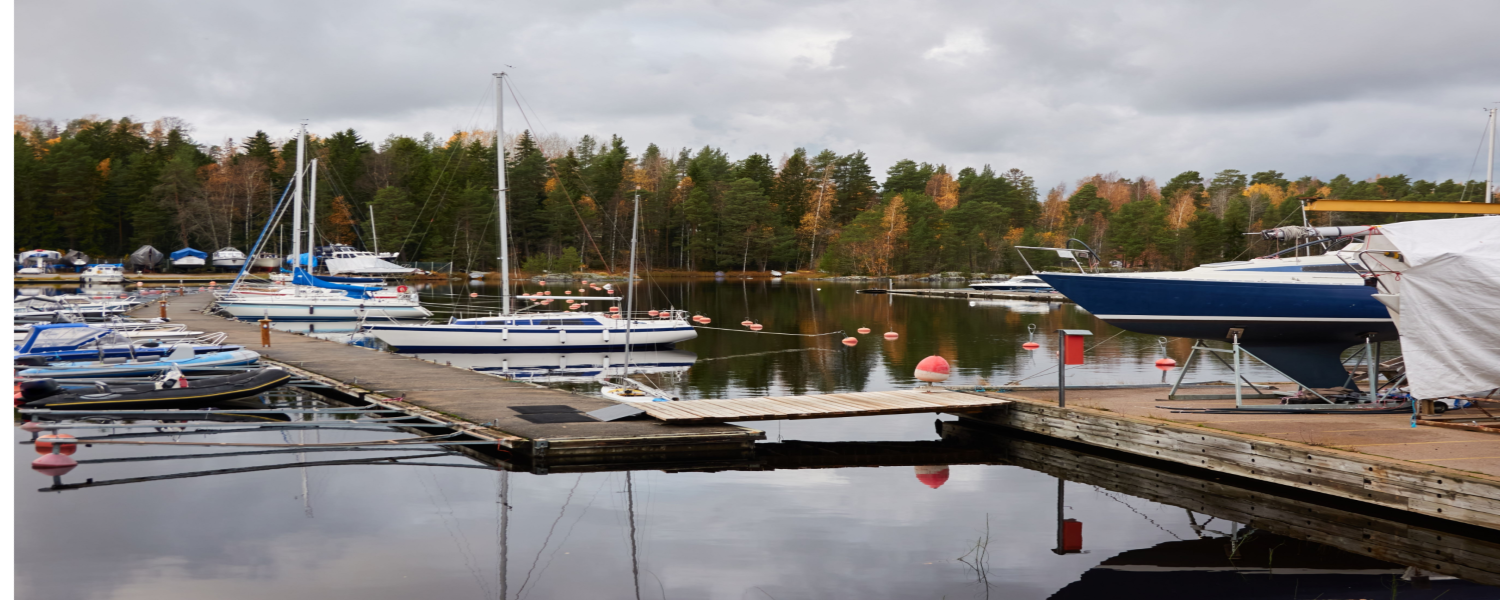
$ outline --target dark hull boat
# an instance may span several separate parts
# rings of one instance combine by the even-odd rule
[[[23,384],[21,390],[25,408],[47,408],[57,410],[74,410],[163,409],[203,407],[257,395],[285,384],[292,378],[287,371],[277,368],[267,368],[250,372],[221,377],[207,378],[191,381],[190,387],[157,388],[156,382],[146,382],[139,386],[117,387],[104,386],[80,389],[64,389],[53,380],[47,379],[29,381]]]
[[[1243,348],[1264,362],[1303,385],[1318,388],[1337,387],[1346,384],[1348,376],[1340,357],[1343,350],[1367,340],[1376,342],[1398,340],[1396,328],[1386,308],[1371,296],[1377,289],[1366,286],[1356,273],[1328,274],[1317,272],[1193,273],[1201,268],[1186,272],[1126,274],[1040,273],[1041,277],[1074,302],[1109,324],[1134,332],[1155,335],[1229,341],[1232,329],[1242,330],[1240,341]]]

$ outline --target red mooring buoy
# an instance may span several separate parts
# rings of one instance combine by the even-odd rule
[[[747,320],[741,322],[740,324],[745,327],[749,327],[754,324],[753,321],[751,321],[747,319]]]
[[[1177,364],[1175,360],[1169,357],[1156,360],[1155,363],[1156,368],[1165,371],[1173,369]]]
[[[763,324],[753,323],[748,327],[754,331],[759,331],[763,329]]]
[[[871,332],[871,329],[867,327],[861,327],[857,329],[858,333],[864,335],[862,334],[867,334]]]
[[[920,465],[915,467],[916,478],[922,483],[933,489],[936,489],[943,485],[949,478],[949,466],[945,465],[934,465],[930,466]]]
[[[53,454],[49,453],[38,457],[32,461],[31,465],[33,469],[45,475],[54,476],[60,476],[69,472],[78,465],[77,461],[69,456],[62,454]]]
[[[39,437],[34,444],[35,450],[39,453],[44,454],[52,452],[54,440],[59,443],[61,454],[70,455],[77,451],[76,440],[73,436],[65,434],[46,434]]]
[[[851,337],[847,337],[842,339],[842,343],[847,346],[854,347],[858,342],[857,338]]]
[[[883,335],[884,339],[889,340],[895,340],[899,338],[899,334],[893,331],[889,331]]]
[[[944,358],[934,355],[923,359],[916,367],[914,375],[918,380],[929,383],[936,383],[944,381],[949,378],[951,373],[950,364]]]
[[[1037,343],[1033,342],[1027,342],[1022,344],[1022,347],[1027,350],[1036,350],[1041,346]]]

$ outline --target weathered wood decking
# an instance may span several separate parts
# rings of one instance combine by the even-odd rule
[[[336,390],[425,417],[443,419],[473,435],[496,440],[501,448],[532,456],[650,451],[665,452],[692,447],[693,451],[736,448],[746,449],[765,434],[754,429],[711,423],[675,425],[654,420],[596,421],[585,417],[570,419],[538,419],[530,407],[554,407],[542,410],[554,415],[587,412],[617,404],[611,401],[520,382],[428,361],[282,331],[271,332],[272,347],[261,348],[258,325],[203,313],[213,296],[207,292],[168,297],[170,319],[193,330],[226,332],[227,342],[260,352],[267,361],[291,367],[296,373]],[[152,305],[141,309],[140,316],[155,316],[159,307]],[[569,422],[536,422],[542,420]]]
[[[639,407],[655,418],[668,423],[738,422],[765,420],[830,418],[916,413],[961,413],[974,412],[1005,405],[1010,401],[939,388],[931,392],[914,391],[864,392],[785,397],[767,397],[739,399],[640,403]]]

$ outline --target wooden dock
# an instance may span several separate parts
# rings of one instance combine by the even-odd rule
[[[913,288],[911,289],[873,289],[859,290],[860,293],[866,293],[954,298],[986,300],[1016,300],[1058,302],[1072,302],[1060,293],[1047,293],[979,290],[964,288]]]
[[[227,342],[260,352],[267,363],[282,366],[315,383],[315,388],[402,412],[430,422],[445,423],[474,437],[495,440],[498,450],[518,460],[547,460],[565,457],[692,452],[707,456],[717,452],[734,454],[746,452],[754,442],[765,437],[762,431],[716,423],[670,424],[655,420],[598,421],[582,413],[618,404],[610,400],[579,395],[534,384],[509,381],[498,377],[429,361],[273,329],[271,348],[262,348],[257,324],[202,313],[213,297],[207,292],[167,297],[170,320],[194,330],[226,332]],[[139,316],[154,316],[159,309],[154,304],[140,309]]]
[[[698,423],[831,418],[918,413],[972,413],[1010,404],[1006,400],[938,388],[931,392],[917,391],[863,392],[783,397],[767,397],[738,399],[643,403],[638,406],[655,418],[667,423]]]

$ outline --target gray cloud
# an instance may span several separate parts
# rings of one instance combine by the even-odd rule
[[[1500,7],[1493,3],[1064,3],[765,2],[722,5],[641,2],[476,4],[452,2],[75,3],[25,0],[16,6],[16,111],[36,117],[64,119],[84,115],[186,118],[196,126],[195,138],[209,145],[263,130],[282,137],[304,117],[318,133],[353,127],[369,138],[490,126],[489,74],[506,65],[531,106],[530,125],[570,136],[620,134],[633,149],[719,146],[736,158],[755,151],[779,156],[798,146],[866,151],[879,171],[900,158],[1026,170],[1042,182],[1070,181],[1102,170],[1167,178],[1183,170],[1268,169],[1325,177],[1400,172],[1427,178],[1464,178],[1469,170],[1486,103],[1500,101],[1500,46],[1494,31]],[[511,107],[510,128],[527,124]]]

